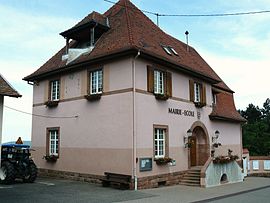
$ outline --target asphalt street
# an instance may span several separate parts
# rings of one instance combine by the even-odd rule
[[[261,203],[270,202],[270,178],[261,178],[249,177],[244,182],[232,184],[228,184],[216,187],[208,188],[191,187],[179,185],[170,187],[163,187],[146,190],[135,191],[125,190],[121,190],[110,188],[104,188],[99,185],[92,184],[68,180],[42,179],[38,179],[34,184],[26,184],[19,182],[12,185],[0,185],[0,203],[32,203],[30,202],[47,203],[61,202],[68,203],[78,202],[101,203],[117,202],[140,203],[172,203],[191,202],[195,203],[214,202],[220,203],[227,202],[232,203],[237,202],[254,203]]]

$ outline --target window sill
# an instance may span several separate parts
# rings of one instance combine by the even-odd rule
[[[194,102],[194,103],[197,108],[201,108],[205,106],[206,106],[206,104],[201,102]]]
[[[167,95],[161,94],[154,94],[156,99],[158,100],[162,100],[166,101],[169,97]]]
[[[59,157],[60,156],[52,155],[47,155],[43,157],[47,162],[56,162]]]
[[[60,101],[48,101],[44,103],[46,104],[45,105],[50,108],[57,107],[59,102]]]
[[[102,95],[101,93],[99,94],[95,94],[87,95],[83,96],[89,101],[93,101],[100,100]]]

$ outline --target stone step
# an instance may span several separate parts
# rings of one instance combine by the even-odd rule
[[[196,184],[200,184],[200,180],[181,180],[181,183],[187,183]]]
[[[183,180],[200,180],[200,177],[195,177],[185,176],[184,175]]]

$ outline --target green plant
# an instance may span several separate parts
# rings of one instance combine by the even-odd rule
[[[224,164],[229,163],[238,159],[240,158],[236,155],[231,155],[229,156],[219,156],[214,158],[213,161],[214,164]]]

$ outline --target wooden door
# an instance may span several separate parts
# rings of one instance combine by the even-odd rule
[[[197,137],[193,136],[189,138],[189,143],[191,144],[190,147],[190,162],[191,166],[196,166],[197,164],[196,149],[197,144],[196,142],[196,138]]]

